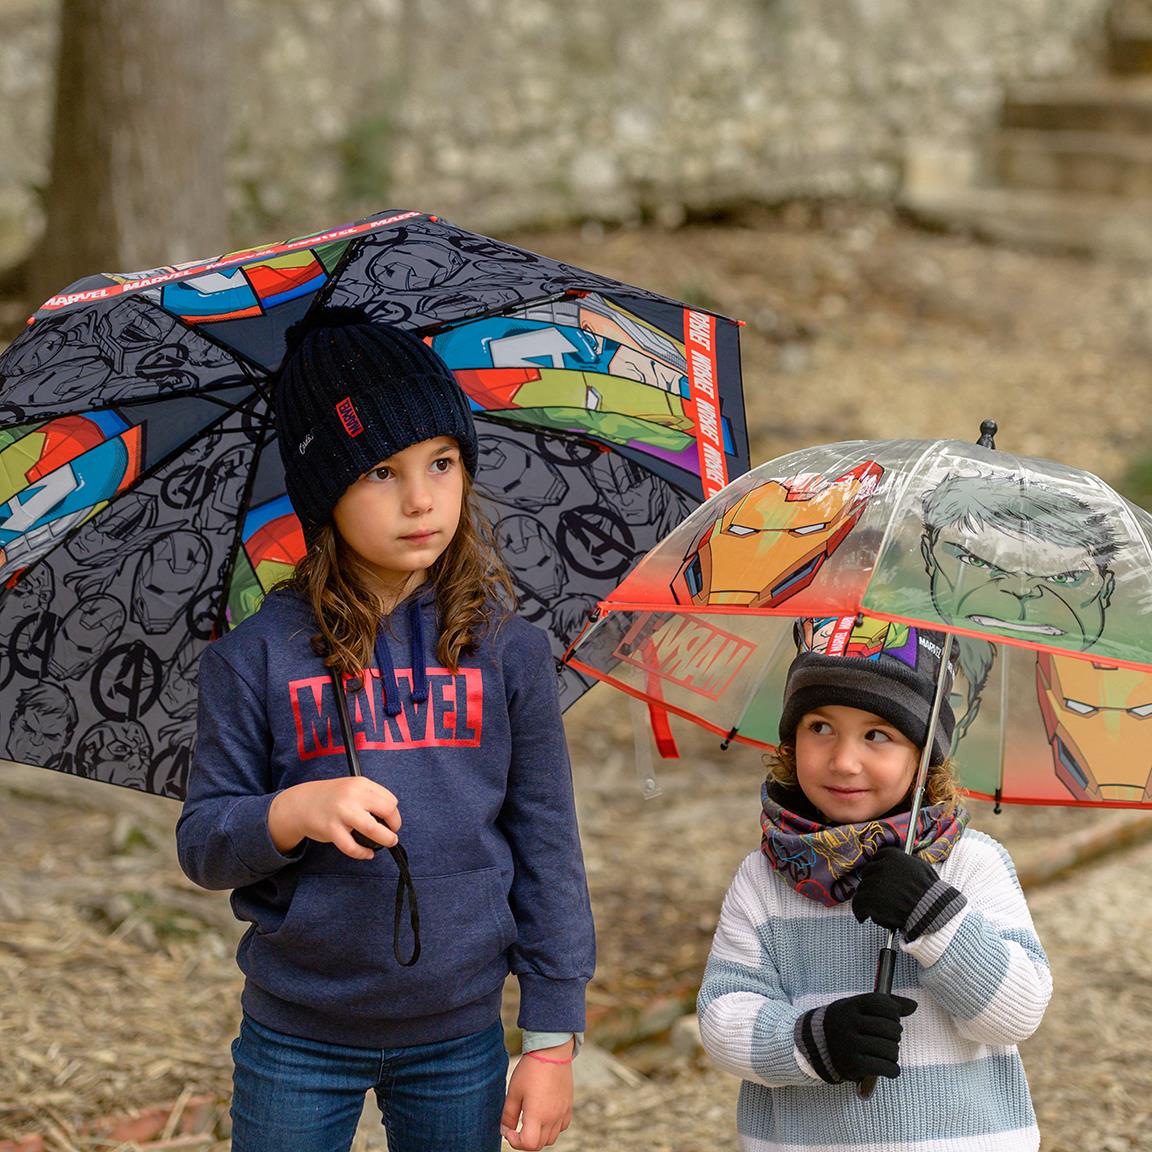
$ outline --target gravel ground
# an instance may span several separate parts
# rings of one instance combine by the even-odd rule
[[[799,209],[732,227],[519,237],[524,245],[718,308],[748,321],[743,346],[754,460],[764,459],[812,441],[895,435],[974,437],[982,417],[1001,422],[1001,447],[1071,460],[1117,483],[1151,441],[1146,369],[1152,338],[1152,284],[1142,271],[997,250],[908,230],[879,214],[838,210],[819,219]],[[224,897],[192,890],[176,869],[171,841],[174,804],[0,763],[0,1138],[45,1131],[47,1152],[87,1152],[110,1144],[84,1137],[81,1126],[92,1118],[200,1092],[226,1097],[238,982],[230,954],[236,935]],[[589,995],[593,1038],[617,1053],[643,1079],[627,1085],[610,1075],[581,1090],[575,1123],[558,1148],[689,1152],[733,1148],[736,1082],[705,1067],[688,1043],[673,1043],[667,1031],[690,1007],[724,889],[739,861],[757,842],[758,756],[744,748],[720,754],[713,739],[687,732],[681,760],[656,767],[663,795],[645,800],[633,761],[633,733],[624,702],[598,688],[567,715],[600,949],[600,965]],[[1152,1102],[1152,899],[1152,845],[1116,855],[1034,892],[1029,899],[1057,981],[1052,1007],[1025,1057],[1047,1152],[1115,1152],[1147,1148]],[[1101,816],[1076,810],[1016,809],[997,817],[981,807],[975,823],[1004,842],[1022,865]]]

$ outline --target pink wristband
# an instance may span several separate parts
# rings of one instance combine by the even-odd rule
[[[552,1058],[541,1055],[536,1051],[528,1051],[525,1055],[545,1063],[556,1065],[569,1065],[573,1063],[574,1057],[570,1056],[565,1059],[560,1059]]]

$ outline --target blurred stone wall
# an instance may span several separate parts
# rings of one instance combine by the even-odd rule
[[[237,245],[311,229],[389,206],[418,207],[487,230],[582,219],[654,219],[674,223],[686,213],[798,196],[892,196],[919,147],[963,157],[973,136],[994,117],[1005,83],[1090,69],[1109,0],[441,0],[233,0],[234,168],[229,186]],[[56,0],[0,0],[0,262],[28,243],[38,224],[37,188],[46,178]]]

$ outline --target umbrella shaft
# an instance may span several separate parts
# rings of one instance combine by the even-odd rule
[[[915,848],[916,831],[928,769],[931,761],[937,723],[944,699],[950,687],[950,656],[953,639],[951,633],[945,633],[941,651],[939,670],[932,707],[927,728],[926,740],[921,752],[920,761],[913,791],[908,828],[904,848],[905,853],[911,854]],[[893,945],[890,938],[889,949]]]

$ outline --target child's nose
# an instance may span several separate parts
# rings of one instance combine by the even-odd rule
[[[431,487],[422,479],[413,481],[405,487],[405,506],[407,511],[411,513],[421,513],[428,510],[431,505]]]
[[[851,741],[838,740],[832,750],[831,761],[833,767],[837,772],[845,774],[856,774],[860,769],[860,763],[856,748]]]

